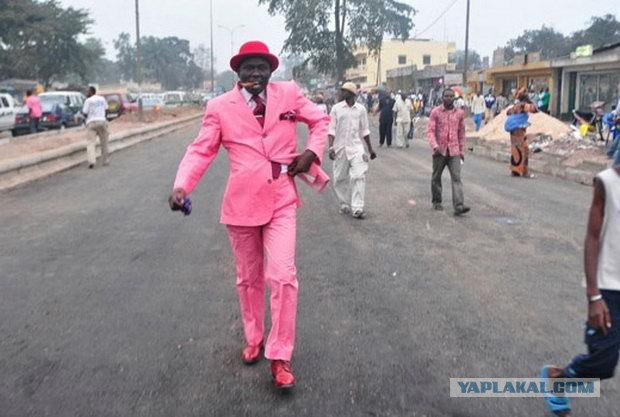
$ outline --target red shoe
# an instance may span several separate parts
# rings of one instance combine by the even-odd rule
[[[271,368],[272,374],[274,381],[275,386],[282,389],[293,388],[295,385],[295,378],[292,372],[291,367],[289,361],[279,360],[273,360],[271,363]]]
[[[260,357],[261,350],[263,349],[263,341],[258,345],[254,346],[250,345],[246,345],[242,352],[241,359],[246,365],[250,365],[255,363],[259,361]]]

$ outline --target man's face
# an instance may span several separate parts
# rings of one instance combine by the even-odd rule
[[[455,99],[455,95],[454,91],[450,90],[445,90],[442,97],[444,106],[449,107],[453,106],[454,101]]]
[[[252,57],[243,61],[239,67],[238,72],[238,76],[242,84],[247,83],[254,84],[245,87],[251,94],[256,95],[261,93],[266,87],[271,76],[271,67],[269,63],[266,59],[259,57]]]
[[[348,102],[355,100],[355,93],[354,95],[351,91],[342,89],[341,91],[340,89],[340,96],[341,100],[344,100]]]

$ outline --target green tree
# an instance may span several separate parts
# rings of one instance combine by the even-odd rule
[[[132,44],[130,34],[123,32],[118,37],[113,43],[116,51],[117,64],[121,78],[126,81],[135,80],[136,76],[136,50],[134,44]]]
[[[175,37],[160,38],[151,36],[141,38],[141,62],[143,79],[161,83],[163,88],[170,90],[181,88],[191,89],[200,87],[205,78],[205,73],[195,62],[189,46],[189,41]],[[136,49],[127,33],[121,33],[114,43],[117,53],[117,59],[119,70],[125,80],[135,80],[136,70]]]
[[[83,76],[88,72],[88,68],[102,51],[93,49],[79,41],[80,37],[86,35],[92,22],[86,10],[71,8],[62,8],[57,0],[48,0],[41,2],[30,0],[4,0],[0,5],[0,24],[2,28],[0,36],[0,72],[8,77],[35,78],[48,87],[55,81],[60,80],[73,73]]]
[[[478,52],[469,49],[468,54],[468,70],[477,70],[482,68],[482,60]],[[456,64],[456,71],[464,71],[464,60],[465,54],[464,50],[458,50],[451,54],[450,53],[449,62]]]
[[[548,26],[544,25],[539,29],[531,30],[527,30],[520,36],[509,41],[507,46],[508,50],[507,58],[511,58],[516,54],[522,53],[541,52],[542,56],[547,59],[568,55],[571,49],[570,39],[565,36],[561,33]]]
[[[373,54],[380,50],[385,33],[406,40],[414,24],[410,18],[415,14],[415,10],[407,4],[394,0],[261,0],[258,5],[267,4],[270,15],[281,14],[285,16],[285,26],[289,34],[284,46],[284,52],[304,55],[313,68],[322,73],[334,75],[339,81],[343,80],[346,69],[357,64],[351,51],[358,45],[366,45]]]
[[[598,48],[604,45],[620,42],[620,23],[613,14],[608,14],[600,17],[592,17],[590,20],[590,26],[584,30],[580,31],[574,33],[571,40],[572,51],[578,46],[592,44],[594,48]]]

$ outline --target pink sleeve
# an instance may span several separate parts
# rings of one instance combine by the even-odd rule
[[[174,189],[180,188],[184,190],[187,195],[191,194],[204,174],[212,163],[218,152],[221,141],[221,129],[218,115],[208,105],[202,121],[202,127],[197,137],[188,147],[184,157],[179,166],[174,184]]]
[[[427,139],[430,146],[432,150],[435,150],[438,146],[436,138],[436,120],[437,114],[435,111],[431,111],[427,128]]]
[[[327,141],[328,132],[330,120],[330,116],[322,112],[316,105],[306,98],[297,85],[291,81],[296,95],[296,112],[297,120],[307,124],[309,128],[310,132],[305,149],[312,151],[317,157],[317,163],[320,165],[323,156],[325,145]]]
[[[461,116],[459,120],[458,141],[459,145],[460,156],[464,156],[465,138],[465,117],[464,112],[461,112]]]

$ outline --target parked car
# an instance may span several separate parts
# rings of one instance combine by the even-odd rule
[[[146,96],[142,98],[143,105],[143,109],[148,110],[149,110],[153,109],[158,110],[164,107],[164,102],[160,97],[154,96]]]
[[[63,103],[76,115],[81,115],[83,104],[86,98],[83,93],[72,91],[57,91],[55,92],[48,92],[40,94],[39,97],[42,102],[46,99],[54,100],[56,102]]]
[[[138,105],[137,100],[130,95],[125,93],[109,92],[111,93],[103,93],[101,94],[106,100],[108,104],[107,117],[110,120],[118,117],[124,114],[129,113],[138,112]]]
[[[42,95],[39,96],[41,101],[42,113],[40,120],[40,127],[42,130],[55,129],[60,129],[78,126],[82,124],[84,120],[82,113],[75,113],[66,103],[65,97],[58,95]],[[29,111],[27,107],[23,106],[18,112],[15,117],[15,123],[12,129],[13,136],[30,133],[30,122]]]
[[[15,116],[17,111],[14,100],[11,95],[7,94],[0,94],[0,132],[7,130],[11,130],[13,128],[15,120]]]
[[[169,91],[164,94],[164,102],[166,106],[176,106],[184,104],[187,100],[187,94],[182,91]]]

